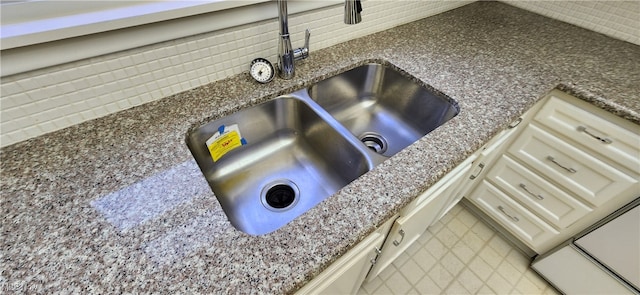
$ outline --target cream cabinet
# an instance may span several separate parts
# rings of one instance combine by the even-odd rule
[[[328,268],[297,292],[299,294],[355,294],[365,279],[373,279],[389,265],[425,231],[429,225],[436,221],[462,197],[457,195],[470,170],[476,155],[474,155],[463,162],[408,205],[381,227],[341,257]]]
[[[535,124],[531,124],[508,150],[511,156],[537,171],[541,175],[546,176],[562,186],[571,193],[578,196],[596,206],[604,204],[622,193],[638,182],[633,176],[628,175],[612,166],[608,163],[583,150],[576,147],[574,143],[564,140],[549,133],[540,128]]]
[[[383,246],[379,257],[369,273],[367,280],[371,280],[381,273],[401,254],[424,233],[427,228],[439,219],[460,200],[461,196],[458,195],[462,186],[471,170],[473,162],[477,155],[474,155],[464,161],[451,171],[435,184],[404,208],[400,211],[400,217],[396,219]]]
[[[632,123],[555,89],[546,97],[435,184],[415,199],[381,227],[340,258],[297,293],[304,294],[354,294],[365,279],[372,280],[386,268],[430,226],[448,212],[463,196],[513,236],[537,254],[546,252],[640,195],[640,126]]]
[[[593,210],[593,209],[573,197],[568,193],[553,185],[542,177],[521,165],[511,158],[504,155],[493,167],[487,176],[507,194],[520,203],[525,205],[540,216],[561,228],[566,228]]]
[[[545,252],[632,200],[640,194],[640,126],[632,123],[560,91],[553,91],[539,103],[532,120],[526,122],[526,126],[498,157],[496,162],[489,164],[488,172],[480,183],[466,196],[476,206],[536,253]]]
[[[439,220],[454,206],[460,201],[466,191],[471,188],[474,182],[479,180],[485,172],[486,163],[490,162],[495,158],[498,151],[512,138],[518,124],[523,119],[519,119],[501,131],[475,153],[466,159],[436,183],[400,211],[400,217],[396,219],[383,246],[380,254],[375,264],[367,276],[368,281],[372,280],[383,271],[400,255],[425,232],[428,227]]]
[[[387,222],[336,261],[297,292],[297,294],[356,294],[371,267],[375,262],[380,250],[379,250],[387,235],[388,231],[395,217]]]
[[[473,196],[473,202],[487,213],[495,218],[508,229],[519,237],[524,242],[535,247],[545,242],[558,233],[557,231],[535,215],[527,210],[514,200],[490,183],[485,180],[475,189]]]

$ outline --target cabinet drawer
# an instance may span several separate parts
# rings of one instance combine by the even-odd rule
[[[503,156],[488,173],[488,178],[498,187],[509,194],[515,199],[560,229],[566,228],[585,215],[593,210],[592,209],[560,189],[519,164],[507,156]]]
[[[501,224],[522,241],[530,246],[533,250],[538,251],[546,243],[559,233],[556,230],[515,202],[488,182],[484,181],[478,185],[478,186],[471,195],[470,199],[480,208]]]
[[[552,96],[535,117],[534,120],[563,136],[583,145],[594,152],[619,164],[635,172],[640,172],[640,126],[634,124],[587,103],[562,93],[557,93]],[[555,96],[564,97],[572,102],[570,102]]]
[[[595,206],[601,205],[630,189],[639,190],[638,179],[627,175],[585,152],[531,124],[523,132],[509,148],[508,152],[550,179]]]

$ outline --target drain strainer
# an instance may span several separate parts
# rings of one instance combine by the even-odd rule
[[[375,152],[379,154],[382,154],[387,151],[387,149],[388,145],[386,140],[380,134],[372,132],[367,132],[360,135],[359,139],[370,149]]]
[[[285,211],[295,206],[298,201],[299,193],[298,187],[292,182],[288,180],[280,180],[271,183],[264,187],[261,194],[261,201],[266,208],[273,211]]]

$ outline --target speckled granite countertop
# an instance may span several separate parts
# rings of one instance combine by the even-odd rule
[[[450,170],[554,87],[560,88],[633,121],[640,123],[640,47],[498,3],[478,2],[453,11],[311,53],[312,57],[298,66],[296,80],[278,80],[266,86],[254,84],[245,74],[1,149],[2,271],[0,282],[1,291],[34,292],[70,291],[80,293],[173,291],[215,293],[286,293],[296,290]],[[184,144],[185,133],[192,125],[262,102],[371,60],[392,64],[457,100],[462,110],[459,115],[278,231],[255,238],[233,229]]]

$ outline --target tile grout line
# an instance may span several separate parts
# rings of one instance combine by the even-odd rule
[[[492,229],[462,206],[457,205],[450,212],[432,226],[411,246],[401,254],[400,261],[396,260],[375,280],[380,280],[379,285],[370,292],[363,286],[360,290],[359,294],[385,294],[389,291],[395,294],[396,290],[393,285],[387,283],[398,275],[410,285],[407,292],[419,293],[421,288],[417,285],[426,279],[430,280],[441,293],[459,293],[464,290],[469,294],[492,292],[492,294],[507,293],[527,293],[519,287],[537,288],[540,293],[556,293],[547,285],[541,286],[545,281],[539,277],[535,279],[538,283],[533,282],[529,277],[538,276],[528,268],[528,258],[512,246]],[[437,267],[451,275],[446,284],[441,288],[430,274]],[[428,267],[415,256],[424,251],[433,258],[433,263]],[[422,273],[418,279],[408,277],[407,268],[415,266],[409,264],[414,263]],[[436,242],[442,245],[445,251],[438,258],[430,251],[429,246],[433,246]],[[455,248],[461,249],[466,246],[472,255],[465,257],[460,250],[456,253]],[[469,238],[475,234],[480,241],[478,245],[470,245]],[[461,263],[463,267],[447,264],[447,259]],[[484,268],[488,266],[489,273],[481,274],[478,268]],[[477,261],[485,265],[473,267],[473,261]],[[504,277],[513,272],[513,277]],[[452,234],[457,241],[450,240]],[[476,282],[468,282],[467,278]],[[483,233],[488,236],[481,237]]]

